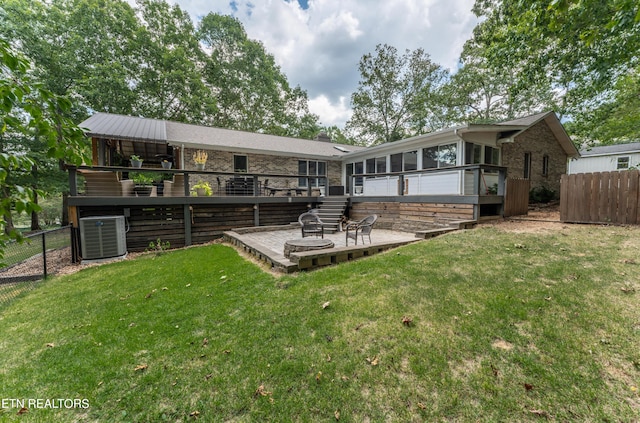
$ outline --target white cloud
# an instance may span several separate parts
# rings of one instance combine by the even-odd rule
[[[474,0],[308,0],[308,9],[302,9],[296,0],[235,0],[233,9],[229,0],[170,0],[189,12],[195,19],[210,12],[234,15],[242,22],[250,38],[260,40],[275,58],[292,85],[299,85],[308,92],[313,112],[320,115],[323,124],[328,125],[342,121],[347,114],[351,94],[356,90],[359,77],[357,66],[362,55],[375,51],[375,45],[384,43],[394,46],[401,52],[422,47],[435,62],[454,70],[464,42],[469,38],[477,20],[471,12]]]
[[[320,95],[309,100],[309,108],[311,112],[320,116],[321,118],[321,124],[324,126],[331,126],[335,125],[343,129],[345,123],[351,116],[352,112],[349,106],[350,99],[341,95],[337,102],[333,102],[324,95]]]

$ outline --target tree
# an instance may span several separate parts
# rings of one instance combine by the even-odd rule
[[[133,48],[138,22],[133,10],[127,3],[120,0],[56,0],[49,2],[38,0],[7,0],[0,12],[0,18],[3,24],[0,30],[34,65],[32,72],[46,89],[58,95],[75,97],[73,113],[78,120],[85,119],[92,110],[126,114],[131,113],[135,100],[131,82],[139,72]]]
[[[346,126],[346,131],[350,132],[364,144],[369,145],[398,140],[424,129],[416,127],[420,115],[424,116],[429,113],[430,107],[436,97],[434,93],[442,86],[447,74],[441,67],[431,61],[429,55],[419,48],[412,52],[408,50],[403,54],[398,56],[397,48],[387,45],[377,45],[375,54],[367,53],[361,59],[358,66],[361,77],[357,91],[351,95],[353,114]]]
[[[556,106],[561,115],[585,124],[589,122],[585,117],[599,107],[603,99],[609,98],[617,80],[627,74],[637,63],[637,52],[640,48],[640,3],[627,0],[602,1],[598,0],[539,0],[531,1],[477,0],[473,11],[484,20],[475,28],[471,42],[484,47],[483,56],[493,65],[514,70],[514,90],[525,92],[528,87],[545,83],[557,96]]]
[[[134,50],[138,61],[137,74],[132,82],[135,99],[134,113],[145,117],[195,123],[203,122],[215,109],[215,104],[201,76],[204,66],[204,56],[197,39],[194,26],[188,14],[177,6],[170,6],[166,1],[146,0],[137,0],[138,8],[143,24],[139,25],[136,33]]]
[[[28,61],[11,49],[7,41],[0,39],[0,56],[2,60],[0,70],[0,191],[0,223],[4,230],[0,237],[0,257],[8,240],[21,238],[19,233],[12,227],[12,213],[30,213],[39,208],[34,200],[37,191],[27,186],[22,186],[12,182],[12,175],[30,172],[35,162],[28,152],[6,150],[5,140],[9,137],[38,137],[46,147],[46,154],[48,158],[64,160],[77,165],[87,159],[85,139],[82,132],[66,115],[71,108],[71,103],[68,99],[56,95],[45,89],[33,79],[29,73],[30,65]]]
[[[544,111],[557,108],[557,97],[552,89],[550,81],[542,79],[522,87],[518,80],[518,63],[514,63],[508,58],[503,58],[499,63],[489,59],[490,46],[479,44],[477,40],[473,39],[466,42],[461,58],[461,67],[448,83],[448,99],[450,106],[450,111],[458,122],[485,123],[507,120]]]
[[[273,56],[267,53],[262,43],[249,39],[243,26],[236,18],[210,13],[201,20],[198,32],[200,41],[205,45],[208,53],[204,70],[204,78],[216,100],[217,110],[209,119],[212,125],[241,130],[308,138],[314,137],[319,129],[317,122],[319,118],[309,112],[307,93],[299,87],[291,88],[286,77],[277,65]]]
[[[579,115],[575,120],[568,125],[568,129],[573,131],[582,140],[605,140],[611,143],[620,143],[631,142],[640,140],[640,83],[640,66],[618,80],[612,91],[611,98],[603,101],[600,105],[590,112]]]

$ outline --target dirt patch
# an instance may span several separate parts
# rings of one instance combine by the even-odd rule
[[[545,205],[532,205],[527,215],[517,216],[502,218],[481,223],[479,226],[493,226],[508,232],[521,233],[549,233],[558,231],[570,227],[566,224],[561,222],[559,208],[557,204]]]
[[[71,264],[71,251],[69,247],[47,251],[46,255],[47,263],[47,274],[50,275],[72,273],[78,270],[74,269],[79,266]],[[3,269],[0,273],[0,278],[22,277],[32,275],[40,275],[44,273],[43,258],[42,254],[38,254],[24,261]]]
[[[492,343],[492,347],[503,350],[508,351],[512,350],[514,348],[513,344],[501,339],[497,339]]]

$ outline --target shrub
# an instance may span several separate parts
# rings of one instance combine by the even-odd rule
[[[548,203],[554,200],[558,200],[557,194],[555,191],[545,186],[537,186],[530,190],[529,199],[531,203]]]

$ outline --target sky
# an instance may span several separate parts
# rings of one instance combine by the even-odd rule
[[[351,115],[350,99],[359,82],[358,62],[364,54],[373,53],[377,44],[388,44],[395,47],[399,53],[421,47],[430,55],[433,61],[448,69],[455,69],[464,43],[471,35],[477,19],[471,12],[474,0],[207,0],[167,0],[173,4],[177,4],[191,15],[194,23],[210,12],[234,16],[242,22],[249,37],[262,42],[268,53],[273,55],[292,87],[298,85],[308,93],[310,111],[318,115],[322,126],[336,125],[342,129]]]

